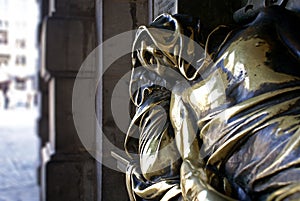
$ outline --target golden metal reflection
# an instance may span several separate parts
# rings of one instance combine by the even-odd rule
[[[299,38],[293,36],[295,27],[283,26],[283,23],[300,24],[299,17],[278,7],[265,10],[250,24],[239,29],[233,30],[225,37],[224,42],[214,49],[209,50],[207,45],[202,45],[198,21],[188,17],[163,15],[156,19],[152,26],[164,29],[153,29],[142,26],[138,31],[133,48],[133,70],[130,87],[139,90],[131,93],[132,102],[137,108],[126,138],[125,147],[133,162],[129,165],[126,180],[131,201],[146,200],[207,200],[211,201],[226,200],[266,200],[271,201],[292,200],[300,197],[300,85]],[[190,84],[187,88],[180,82],[168,83],[166,67],[175,70]],[[202,53],[196,48],[195,42],[207,50]],[[138,153],[140,158],[134,158],[132,153]],[[277,18],[272,19],[275,12]]]

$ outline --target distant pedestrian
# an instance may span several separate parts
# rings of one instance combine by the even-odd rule
[[[3,67],[0,66],[0,90],[1,90],[3,95],[4,109],[8,109],[9,107],[9,95],[8,97],[9,86],[11,82],[10,77],[7,72],[5,68],[5,67],[1,66]]]

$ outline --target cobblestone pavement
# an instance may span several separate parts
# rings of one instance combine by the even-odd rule
[[[39,164],[38,157],[39,143],[35,127],[37,115],[37,109],[17,108],[13,110],[0,110],[0,201],[39,201],[39,189],[37,183],[37,172],[36,170]]]

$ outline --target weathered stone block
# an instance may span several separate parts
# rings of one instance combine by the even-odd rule
[[[38,121],[38,132],[41,142],[41,147],[43,147],[49,140],[49,119],[44,117],[41,117]]]
[[[177,13],[178,4],[178,0],[164,1],[166,0],[154,0],[153,4],[153,14],[154,18],[155,18],[161,14],[164,13],[174,14]]]
[[[54,155],[51,160],[47,163],[46,168],[46,201],[97,201],[97,172],[95,167],[96,163],[94,159],[87,156],[80,154],[82,155]]]
[[[79,113],[74,114],[72,110],[72,101],[74,82],[75,80],[72,78],[53,78],[50,85],[51,97],[50,97],[52,104],[53,109],[50,109],[50,118],[52,118],[50,125],[51,126],[55,136],[55,151],[58,153],[76,153],[81,152],[86,150],[81,141],[79,137],[79,134],[76,129],[74,124],[73,115],[80,115]],[[84,117],[83,121],[88,121],[89,125],[91,125],[88,130],[81,130],[81,136],[84,131],[85,136],[89,136],[94,143],[95,135],[95,122],[93,122],[93,113],[91,113],[90,117]],[[83,98],[88,98],[86,97],[80,97]],[[84,107],[84,105],[81,106]],[[51,127],[50,130],[51,133]]]
[[[48,83],[46,82],[44,82],[44,80],[40,78],[39,81],[39,85],[40,97],[39,95],[40,106],[39,111],[40,109],[40,117],[38,121],[38,135],[40,136],[41,140],[41,147],[42,147],[48,142],[49,138],[49,102],[48,87]]]
[[[79,17],[77,16],[94,17],[95,15],[95,1],[93,0],[71,0],[73,1],[67,0],[55,0],[55,11],[54,15],[57,16],[74,16]]]
[[[45,65],[47,70],[53,75],[57,75],[70,76],[73,72],[73,77],[77,73],[83,62],[87,57],[91,51],[95,48],[96,44],[96,40],[95,25],[94,21],[88,18],[58,18],[52,17],[48,19],[47,18],[45,36],[46,41],[45,46]]]

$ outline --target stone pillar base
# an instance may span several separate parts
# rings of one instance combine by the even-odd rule
[[[46,201],[74,201],[72,200],[81,201],[92,201],[97,200],[97,193],[95,187],[96,179],[97,181],[96,161],[86,153],[84,154],[56,154],[52,156],[50,161],[45,164],[46,172]]]

